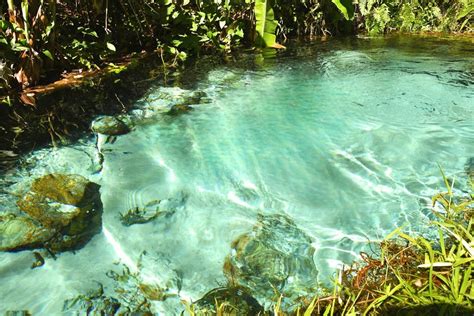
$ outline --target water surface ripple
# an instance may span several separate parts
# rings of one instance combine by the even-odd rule
[[[88,158],[94,160],[94,151],[85,156],[83,146],[94,149],[94,140],[89,139],[69,147],[79,149],[65,154],[67,148],[39,150],[29,158],[36,169],[12,173],[5,178],[28,178],[52,171],[81,173],[100,183],[104,210],[104,232],[76,253],[64,253],[39,269],[29,270],[31,253],[27,252],[0,254],[0,310],[25,309],[44,315],[59,314],[64,298],[70,298],[91,285],[92,279],[110,285],[105,272],[113,268],[116,260],[133,266],[144,250],[164,258],[182,277],[182,297],[196,299],[225,281],[221,267],[234,239],[252,229],[259,214],[286,214],[313,240],[314,258],[320,280],[327,283],[338,266],[358,258],[359,251],[371,248],[368,242],[378,240],[397,226],[409,223],[408,229],[422,231],[429,217],[429,197],[443,186],[437,164],[459,180],[458,188],[465,187],[464,165],[474,154],[474,103],[473,56],[445,54],[442,44],[430,52],[383,45],[352,48],[341,44],[331,48],[310,47],[311,54],[275,59],[251,70],[229,66],[212,70],[197,88],[207,94],[206,102],[194,105],[194,111],[180,116],[157,114],[138,122],[132,132],[111,143],[100,143],[105,162],[100,173],[86,167]],[[156,199],[170,199],[171,215],[162,217],[150,223],[123,227],[118,214],[134,207],[142,207]],[[154,108],[163,108],[171,104],[162,96],[185,93],[178,88],[155,88],[137,106],[136,117]],[[179,308],[170,303],[157,302],[153,308],[166,314],[176,313]],[[156,262],[149,268],[161,279],[167,279],[169,273]]]

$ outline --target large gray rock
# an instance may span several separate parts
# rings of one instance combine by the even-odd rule
[[[49,248],[56,251],[60,251],[78,248],[86,243],[90,238],[101,230],[101,224],[102,204],[100,198],[99,185],[91,182],[79,175],[49,174],[37,179],[32,183],[31,190],[22,198],[17,203],[20,209],[36,221],[44,228],[49,230],[53,236],[43,244]]]
[[[260,302],[271,301],[275,294],[275,290],[283,294],[289,305],[295,306],[296,302],[305,297],[313,295],[317,282],[318,273],[313,260],[314,251],[311,238],[298,228],[292,220],[282,215],[273,215],[269,216],[261,216],[252,231],[237,238],[232,244],[232,253],[225,259],[224,272],[232,286],[247,288],[253,297],[257,298]]]

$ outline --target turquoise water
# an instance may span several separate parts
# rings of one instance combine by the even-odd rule
[[[100,134],[97,141],[91,136],[69,146],[41,149],[24,158],[24,167],[9,172],[3,179],[5,192],[20,192],[34,178],[48,172],[79,173],[100,184],[103,206],[103,231],[79,251],[60,254],[56,260],[48,259],[43,267],[31,270],[32,256],[30,251],[0,254],[0,310],[28,309],[36,314],[49,315],[60,314],[64,300],[87,290],[100,281],[113,295],[114,282],[105,275],[107,271],[126,265],[135,271],[141,254],[145,249],[151,258],[143,261],[142,277],[168,287],[182,299],[195,300],[226,281],[222,269],[225,257],[230,253],[232,241],[253,228],[259,214],[285,214],[311,239],[319,281],[327,284],[337,268],[359,258],[359,251],[370,251],[370,242],[379,240],[396,227],[407,223],[406,230],[426,232],[426,224],[430,217],[430,196],[443,186],[437,163],[457,181],[459,190],[465,189],[464,165],[474,153],[474,55],[451,48],[450,43],[435,43],[427,48],[417,49],[360,39],[354,43],[321,43],[303,47],[247,69],[230,65],[210,70],[193,90],[155,86],[127,117],[135,126],[131,132],[109,142]],[[120,223],[119,214],[136,207],[143,207],[157,199],[167,200],[172,212],[149,223],[126,227]],[[169,107],[195,91],[205,92],[206,97],[191,112],[177,116],[165,115]],[[152,302],[156,313],[177,314],[183,309],[179,299],[169,299],[163,302]],[[16,208],[10,194],[1,195],[4,212]],[[99,151],[104,155],[103,166],[99,166]],[[466,49],[472,49],[472,45],[465,43]]]

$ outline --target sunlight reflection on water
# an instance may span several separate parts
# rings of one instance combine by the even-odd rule
[[[84,155],[85,149],[75,144],[77,150],[39,150],[31,155],[36,169],[11,176],[19,182],[52,171],[82,174],[100,182],[104,213],[102,233],[74,255],[62,253],[55,262],[46,261],[58,268],[22,272],[5,275],[0,293],[1,309],[31,308],[46,314],[58,314],[64,299],[74,296],[85,287],[76,285],[64,290],[65,284],[80,282],[86,269],[89,278],[107,283],[105,272],[114,268],[113,261],[117,260],[138,272],[137,261],[143,252],[158,253],[174,268],[161,270],[159,261],[149,263],[148,269],[160,273],[146,275],[148,279],[161,284],[176,270],[182,274],[182,297],[195,299],[226,281],[222,272],[224,258],[231,252],[230,245],[238,237],[252,229],[259,214],[286,214],[311,239],[320,280],[327,283],[337,268],[357,258],[360,251],[370,251],[371,242],[379,240],[396,227],[408,222],[407,229],[422,231],[428,217],[429,196],[443,186],[437,163],[448,173],[462,180],[464,164],[474,153],[474,131],[473,84],[460,85],[473,58],[449,60],[449,56],[433,56],[391,47],[354,50],[339,47],[306,57],[275,59],[261,71],[223,68],[213,70],[197,88],[207,94],[207,103],[194,105],[194,111],[177,117],[150,113],[170,105],[163,101],[181,97],[187,91],[177,88],[156,88],[140,102],[136,115],[146,116],[146,124],[139,121],[131,133],[121,136],[112,144],[99,139],[104,158],[103,169],[98,175],[93,167],[95,152]],[[157,199],[165,201],[172,213],[147,224],[124,227],[119,220],[119,214]],[[0,254],[0,268],[25,259],[19,254]],[[34,297],[34,306],[19,302],[26,288]],[[156,311],[166,311],[169,306],[155,301]],[[94,141],[85,139],[87,150],[94,150]],[[67,262],[69,269],[60,266],[60,262]],[[46,291],[60,287],[63,291]]]

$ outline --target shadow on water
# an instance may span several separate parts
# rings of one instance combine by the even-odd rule
[[[13,168],[22,154],[49,145],[57,145],[70,143],[90,132],[90,124],[95,117],[102,115],[110,115],[126,113],[135,107],[136,101],[146,95],[149,90],[157,86],[181,87],[187,89],[194,88],[197,84],[209,70],[228,62],[238,64],[239,57],[235,57],[225,60],[218,56],[204,56],[197,60],[191,59],[183,65],[177,68],[167,68],[164,72],[161,57],[153,54],[132,61],[124,70],[117,74],[113,72],[100,74],[86,79],[79,84],[75,83],[58,88],[54,88],[55,84],[50,84],[54,89],[50,90],[50,86],[46,86],[45,91],[35,95],[35,106],[22,104],[17,101],[10,106],[0,106],[0,172]],[[240,63],[240,67],[251,68],[250,66]]]

